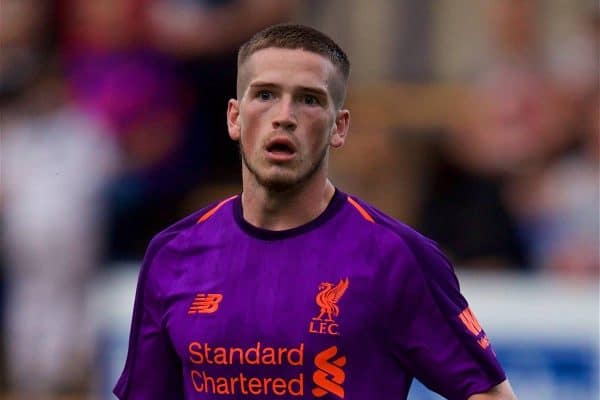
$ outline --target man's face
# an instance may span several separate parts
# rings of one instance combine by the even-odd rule
[[[344,110],[337,110],[331,95],[334,79],[341,79],[331,62],[320,55],[302,50],[267,48],[253,53],[239,69],[245,86],[239,100],[230,100],[228,111],[228,127],[231,138],[240,142],[244,173],[269,190],[284,191],[305,183],[318,176],[325,177],[328,150],[329,146],[339,147],[343,144],[348,127],[349,113]]]

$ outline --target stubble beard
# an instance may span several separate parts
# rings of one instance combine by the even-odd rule
[[[323,165],[326,159],[328,152],[328,144],[325,145],[320,153],[318,158],[313,162],[307,170],[299,175],[293,175],[288,177],[282,176],[269,177],[261,174],[256,167],[252,165],[252,164],[246,155],[243,147],[240,141],[239,147],[240,155],[243,163],[250,173],[255,179],[257,183],[271,192],[278,193],[282,193],[299,189],[317,173]]]

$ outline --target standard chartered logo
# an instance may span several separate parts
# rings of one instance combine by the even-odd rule
[[[272,395],[282,396],[303,397],[305,392],[304,377],[304,343],[300,343],[298,347],[271,347],[258,342],[253,346],[244,348],[240,347],[214,347],[208,344],[194,341],[188,344],[189,361],[193,366],[190,371],[191,383],[196,392],[218,395],[250,395],[258,397]],[[338,355],[338,347],[332,346],[318,353],[314,359],[315,370],[313,376],[313,385],[312,393],[316,398],[331,394],[343,399],[344,395],[343,383],[345,379],[344,367],[346,363],[346,357]],[[270,370],[284,372],[281,376],[264,375]],[[216,366],[226,368],[225,373],[215,376]],[[239,366],[251,366],[243,372],[235,371]],[[250,372],[256,367],[261,367],[256,372],[257,376]],[[290,376],[289,372],[294,370],[298,371]]]
[[[241,365],[260,366],[286,366],[297,367],[304,365],[304,344],[291,348],[266,346],[259,342],[255,345],[247,348],[233,347],[212,347],[208,343],[192,342],[188,345],[189,360],[192,364],[200,366],[206,365],[235,366]],[[249,395],[260,396],[273,394],[281,396],[303,396],[304,390],[304,376],[301,372],[295,377],[263,377],[249,376],[244,373],[239,373],[234,376],[213,376],[202,370],[191,369],[190,374],[192,384],[196,392],[224,395]]]
[[[342,368],[346,363],[346,356],[338,356],[338,347],[332,346],[316,355],[314,362],[317,369],[313,375],[313,381],[316,387],[312,388],[312,394],[316,397],[322,397],[329,393],[333,394],[340,398],[344,399],[344,389],[342,385],[345,379],[345,373]]]

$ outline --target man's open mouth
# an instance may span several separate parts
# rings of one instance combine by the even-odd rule
[[[273,155],[289,156],[296,153],[296,149],[293,143],[289,139],[285,138],[275,138],[269,142],[266,148],[267,152]]]

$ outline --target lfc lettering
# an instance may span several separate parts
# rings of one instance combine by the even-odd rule
[[[313,317],[309,324],[309,332],[318,334],[339,335],[339,326],[336,322],[323,321]]]

